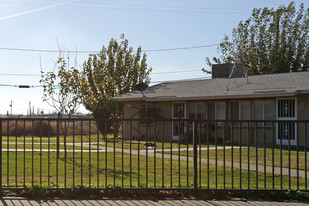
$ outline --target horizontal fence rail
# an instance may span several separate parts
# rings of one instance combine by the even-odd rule
[[[183,119],[162,119],[158,120],[132,119],[49,119],[1,118],[0,123],[0,174],[1,188],[12,190],[37,186],[55,188],[77,188],[82,187],[103,189],[108,188],[141,189],[211,189],[246,190],[308,190],[308,157],[307,159],[309,121],[214,121]]]

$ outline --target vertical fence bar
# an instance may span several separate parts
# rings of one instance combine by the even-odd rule
[[[164,148],[165,144],[164,146],[165,140],[165,132],[164,134],[165,127],[165,123],[163,118],[162,123],[162,138],[163,136],[162,143],[162,188],[164,188],[164,178],[165,174],[164,169]]]
[[[60,139],[59,134],[59,116],[58,114],[57,125],[56,131],[57,129],[56,134],[57,132],[57,159],[59,159],[59,149],[60,141],[59,137]],[[57,160],[57,164],[58,166],[58,162]],[[57,166],[57,170],[58,172],[58,168]]]
[[[218,122],[215,122],[215,189],[217,189],[218,183],[218,154],[217,141],[218,136],[217,138],[217,136]]]
[[[51,126],[50,121],[52,120],[48,120],[48,186],[50,186],[50,140],[51,132],[50,130]]]
[[[231,187],[233,190],[234,186],[234,149],[233,145],[234,139],[233,141],[234,133],[233,135],[234,131],[233,122],[231,122]]]
[[[226,189],[226,167],[225,154],[226,156],[225,152],[225,148],[226,134],[226,122],[224,122],[223,125],[223,188]]]
[[[97,139],[97,188],[101,187],[100,186],[100,144],[99,146],[100,142],[100,134],[99,129],[100,128],[96,127]],[[122,127],[123,129],[123,125],[122,123]],[[122,135],[123,137],[123,134]]]
[[[67,180],[67,149],[66,145],[67,129],[67,120],[64,120],[64,135],[63,133],[64,141],[64,154],[65,152],[64,161],[64,188],[66,188]]]
[[[124,185],[124,143],[123,130],[122,128],[122,136],[121,140],[122,148],[121,146],[122,155],[121,153],[122,165],[121,163],[122,167],[121,169],[122,173],[121,183],[123,189]],[[131,141],[132,135],[132,129],[131,118],[129,121],[129,137]],[[130,165],[130,189],[131,187],[131,163]],[[131,147],[131,142],[130,144],[130,149]],[[122,123],[122,127],[123,129],[123,124]]]
[[[305,129],[304,133],[305,143],[304,151],[305,155],[305,190],[309,189],[307,187],[307,137],[308,139],[307,132],[307,122],[304,122]]]
[[[209,128],[210,130],[209,126],[210,122],[207,122],[207,189],[211,188],[210,187],[210,177],[209,179],[210,170],[209,166],[210,160],[209,153],[210,155],[209,148],[209,139],[210,133]]]
[[[255,164],[256,172],[256,190],[258,190],[258,122],[256,122],[256,128],[255,143],[255,147],[256,145],[255,149],[256,151],[255,150],[256,160],[256,166]]]
[[[107,159],[107,150],[108,152],[107,147],[108,142],[107,131],[107,120],[104,120],[104,128],[105,144],[105,188],[109,187],[108,186],[108,180],[107,182],[108,176],[108,171],[107,162],[108,164]]]
[[[2,125],[3,121],[2,123],[2,118],[0,118],[0,162],[1,160],[0,165],[0,191],[2,191],[2,162],[3,164],[2,157],[2,151],[3,153],[2,146],[2,136],[3,138],[2,131],[3,133],[2,129],[3,123]],[[9,144],[9,142],[6,143]]]
[[[131,139],[132,135],[132,130],[131,132],[132,124],[130,119],[130,141],[129,139],[130,145],[130,188],[132,188],[132,137]]]
[[[196,124],[194,120],[193,122],[193,183],[194,189],[197,189],[198,187],[197,183],[198,181],[197,172],[198,174],[197,167],[197,147],[196,130]]]
[[[242,188],[242,143],[241,145],[242,139],[242,124],[244,123],[240,122],[239,123],[239,157],[240,173],[239,175],[240,179],[240,183],[239,181],[240,186],[239,186],[241,190]]]
[[[17,157],[18,153],[17,155],[17,148],[18,150],[17,146],[18,142],[17,143],[17,139],[18,123],[16,118],[15,122],[15,126],[16,130],[15,135],[15,187],[17,190],[17,181],[18,183],[17,176],[18,161]]]
[[[299,142],[298,140],[299,136],[298,129],[299,125],[298,122],[294,123],[296,122],[291,123],[294,124],[292,128],[295,128],[296,125],[296,132],[295,129],[293,130],[294,134],[293,134],[295,138],[295,134],[296,136],[296,145],[297,161],[297,190],[299,190]]]
[[[156,143],[157,135],[157,120],[154,120],[154,149],[153,147],[154,151],[154,188],[156,188],[156,160],[157,162],[156,157],[156,145],[157,141]]]
[[[291,147],[290,149],[291,145],[291,137],[289,133],[288,138],[288,169],[289,167],[288,172],[288,181],[289,189],[291,189]],[[289,124],[291,123],[286,123]]]
[[[91,186],[91,156],[92,158],[91,151],[92,153],[91,144],[91,137],[92,133],[91,128],[91,120],[89,120],[88,123],[89,124],[88,127],[88,131],[89,143],[88,141],[89,145],[88,143],[89,149],[89,156],[88,154],[89,158],[89,189]]]
[[[10,177],[9,169],[10,161],[9,162],[10,151],[9,153],[10,149],[9,151],[10,141],[10,135],[9,130],[10,126],[10,122],[11,121],[7,120],[7,187],[9,187],[9,175]],[[32,187],[33,185],[33,171],[32,173]],[[33,152],[32,153],[33,155]],[[32,167],[33,169],[33,166]]]
[[[180,137],[181,131],[181,127],[180,129],[182,122],[181,123],[179,119],[178,124],[178,187],[180,190],[180,172],[181,174],[180,167],[180,141],[181,135]]]
[[[263,143],[264,151],[264,188],[266,191],[266,122],[264,122],[263,135],[263,142],[264,144]]]
[[[247,152],[248,168],[248,188],[249,192],[251,188],[250,187],[250,138],[251,134],[250,136],[251,133],[250,133],[252,125],[252,124],[253,123],[248,121],[247,134]]]
[[[282,149],[282,137],[283,139],[282,132],[280,130],[282,126],[282,122],[278,122],[278,126],[279,125],[277,130],[279,134],[278,135],[280,139],[280,188],[282,191],[283,187],[283,179],[282,166],[283,168],[282,162],[283,164],[282,159],[282,154],[283,156]]]
[[[56,186],[58,189],[59,185],[59,150],[60,144],[59,129],[59,116],[61,115],[58,115],[57,124],[56,132],[57,140],[56,139],[57,143],[56,149],[57,151],[56,166]]]
[[[84,139],[83,134],[83,121],[82,119],[80,123],[81,125],[81,140],[80,138],[81,145],[80,150],[81,148],[81,161],[80,159],[81,165],[81,178],[80,176],[81,180],[81,186],[83,186],[83,137]]]
[[[42,162],[42,131],[43,133],[42,129],[43,131],[42,124],[42,120],[40,120],[40,185],[42,188],[42,165],[43,167]]]
[[[173,120],[171,120],[171,124],[172,134],[170,138],[170,189],[171,189],[173,188],[172,183],[172,178],[173,180],[172,175],[173,177],[172,170],[172,141],[173,131],[174,133],[173,128],[174,130],[173,125],[174,123],[175,125],[175,121]]]
[[[187,163],[186,161],[186,174],[187,188],[189,188],[189,141],[188,132],[186,135],[186,149],[187,147],[186,154],[187,158],[186,159]],[[188,122],[187,120],[187,125],[189,125]]]
[[[115,133],[115,129],[113,131],[113,188],[116,188],[116,144]],[[115,124],[115,120],[113,120],[113,128],[115,128]]]
[[[146,141],[146,145],[145,143],[146,149],[146,188],[148,188],[148,137],[149,133],[148,133],[149,131],[148,130],[149,128],[146,120],[146,136],[145,134]]]
[[[137,120],[137,128],[138,126],[137,130],[138,146],[138,188],[140,188],[140,120]]]
[[[272,122],[272,189],[275,190],[275,174],[274,167],[275,169],[274,160],[275,157],[274,152],[274,147],[276,139],[275,134],[275,122]]]
[[[32,170],[31,174],[32,178],[31,176],[32,184],[32,188],[34,185],[34,131],[33,133],[34,125],[34,120],[30,121],[32,122],[31,129],[32,144],[31,149],[32,147],[31,154],[31,160],[32,158],[31,166]]]
[[[75,188],[75,122],[73,119],[72,125],[73,123],[72,128],[73,132],[72,130],[73,145],[73,166],[72,164],[73,168],[73,188]]]
[[[23,123],[24,121],[23,128],[23,141],[24,139],[23,144],[24,144],[23,147],[24,151],[23,152],[23,162],[24,160],[23,164],[24,168],[23,169],[23,186],[25,189],[26,185],[26,131],[25,133],[26,129],[26,127],[25,122],[26,124],[25,120],[26,121],[24,118]],[[0,152],[2,152],[1,150]]]
[[[201,150],[201,131],[202,133],[201,129],[202,125],[200,120],[199,125],[199,143],[198,141],[199,147],[199,188],[201,189],[202,186],[201,181],[202,176],[201,167],[202,169],[201,160],[201,155],[202,157]]]

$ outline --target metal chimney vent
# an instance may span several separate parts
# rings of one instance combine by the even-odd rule
[[[230,76],[231,75],[231,78],[243,77],[243,69],[241,64],[236,64],[235,67],[234,72],[233,70],[232,76],[231,73],[233,69],[234,64],[230,63],[226,63],[228,64],[216,64],[212,65],[212,78],[229,78]]]

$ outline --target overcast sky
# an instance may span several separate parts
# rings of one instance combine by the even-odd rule
[[[49,0],[0,0],[0,86],[0,115],[11,111],[10,104],[13,100],[12,108],[13,114],[27,114],[30,100],[36,111],[38,107],[46,113],[52,112],[54,110],[41,100],[43,92],[41,87],[22,89],[13,86],[16,85],[26,85],[39,86],[40,70],[46,71],[53,71],[58,54],[58,43],[63,50],[82,51],[99,51],[103,45],[107,46],[111,38],[118,39],[123,32],[131,45],[136,49],[140,44],[144,50],[154,50],[180,48],[211,45],[220,43],[225,33],[230,34],[233,28],[237,26],[239,21],[247,19],[251,14],[253,8],[270,7],[277,7],[282,4],[288,5],[291,1],[283,0],[152,0],[132,0],[128,1],[122,0],[76,0],[71,1]],[[147,63],[154,69],[150,79],[155,83],[159,81],[206,77],[208,76],[200,70],[206,67],[205,57],[217,56],[216,50],[218,46],[162,51],[153,51],[147,52]],[[77,53],[77,60],[80,65],[86,60],[89,53]],[[307,9],[309,4],[307,0],[295,1],[298,7],[303,1]],[[87,113],[81,106],[80,112]],[[24,49],[32,51],[19,51]]]

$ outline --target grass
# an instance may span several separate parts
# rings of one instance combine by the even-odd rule
[[[132,150],[145,149],[145,147],[146,141],[137,141],[135,140],[130,142],[129,140],[123,140],[123,142],[122,144],[122,140],[119,140],[115,141],[115,147],[118,148],[130,149],[130,145],[131,143],[131,148]],[[148,142],[155,143],[156,147],[156,150],[169,149],[178,149],[179,147],[182,148],[193,148],[193,146],[192,144],[180,143],[180,144],[173,142],[172,143],[168,142],[163,143],[161,142],[148,141]],[[114,147],[114,142],[112,141],[108,141],[110,142],[107,142],[108,147]],[[106,142],[102,142],[101,141],[100,146],[105,146]],[[201,145],[202,147],[206,147],[208,145]]]
[[[305,170],[306,161],[305,160],[305,151],[298,151],[298,165],[297,162],[297,151],[284,148],[281,151],[280,148],[266,148],[264,152],[264,148],[249,147],[249,153],[248,151],[248,147],[244,147],[240,148],[236,147],[232,149],[226,148],[224,152],[220,147],[217,151],[213,150],[209,150],[209,158],[214,159],[238,162],[255,164],[272,166],[296,169]],[[112,134],[108,134],[106,139],[101,135],[74,135],[76,136],[69,135],[65,138],[67,143],[88,143],[95,144],[99,143],[99,146],[106,147],[104,146],[111,147],[138,150],[145,150],[145,146],[146,141],[126,140],[122,140],[121,136],[115,139]],[[51,143],[50,148],[52,149],[56,149],[55,143],[57,142],[57,137],[15,137],[11,137],[3,136],[3,148],[7,148],[7,142],[10,142],[10,148],[15,149],[15,142],[21,143],[25,142],[30,144],[30,143],[34,142],[34,149],[40,149],[40,145],[36,145],[39,143]],[[162,152],[162,149],[167,149],[163,152],[166,154],[170,153],[169,149],[188,148],[193,148],[192,144],[187,144],[183,142],[180,143],[176,142],[166,142],[164,143],[159,141],[155,143],[157,152]],[[180,156],[193,156],[193,151],[181,151]],[[200,152],[201,158],[208,158],[208,153],[205,149]],[[60,145],[60,149],[64,149],[63,142],[64,144],[64,136],[59,136]],[[41,149],[48,149],[48,145],[43,144]],[[307,169],[309,172],[309,158],[307,158]],[[33,145],[27,145],[25,149],[31,149]],[[201,148],[205,148],[208,146],[201,143]],[[24,146],[18,145],[17,149],[23,149]],[[173,151],[171,154],[178,155],[178,151]],[[73,146],[67,145],[67,149],[73,149]],[[75,146],[75,149],[82,149],[78,146]],[[209,147],[216,147],[213,145],[209,145]],[[89,150],[85,146],[84,150]],[[281,159],[281,153],[282,151],[282,162]]]
[[[50,149],[51,150],[55,150],[57,149],[57,145],[56,143],[52,143],[48,145],[49,144],[44,143],[43,142],[41,146],[39,143],[35,144],[31,145],[33,144],[26,143],[25,146],[23,144],[19,144],[11,143],[7,144],[6,142],[3,142],[2,147],[4,149],[12,149],[12,150],[17,148],[18,149],[28,149],[26,150],[32,149],[37,150],[41,149],[46,150]],[[71,145],[67,145],[66,148],[68,150],[73,150],[73,146]],[[59,147],[60,150],[64,150],[65,148],[64,144],[60,144]],[[81,147],[77,146],[74,146],[74,149],[77,150],[81,150]],[[83,150],[89,150],[89,148],[85,148],[84,146]]]
[[[304,151],[298,151],[298,155],[297,155],[297,151],[293,150],[284,149],[280,150],[280,148],[274,148],[274,150],[271,148],[263,148],[249,147],[249,152],[247,147],[242,147],[241,149],[237,147],[232,149],[228,148],[224,150],[222,148],[218,148],[216,153],[215,148],[208,151],[203,149],[200,153],[201,157],[207,159],[209,153],[209,159],[214,159],[238,162],[254,164],[258,163],[259,165],[263,165],[279,167],[297,169],[297,165],[299,170],[305,170],[306,160],[305,162],[306,155]],[[191,151],[187,153],[186,151],[181,151],[180,154],[182,156],[193,156],[193,152]],[[307,154],[307,169],[309,172],[309,164],[308,151]],[[177,150],[171,153],[174,155],[178,155]],[[167,151],[164,153],[168,154],[171,152]],[[282,153],[282,159],[280,158]],[[298,163],[297,160],[297,156],[298,156]]]
[[[11,152],[2,152],[2,184],[14,186],[38,184],[45,184],[53,186],[59,186],[70,187],[80,185],[87,187],[106,187],[110,186],[131,187],[166,187],[181,188],[192,187],[193,181],[193,162],[165,159],[150,157],[133,155],[115,152],[103,153],[67,153],[66,158],[62,151],[58,160],[56,157],[56,152],[45,153],[33,152],[19,153]],[[272,189],[273,181],[276,189],[280,189],[281,180],[283,189],[289,189],[289,178],[286,176],[275,175],[273,179],[272,174],[267,173],[265,179],[263,173],[258,173],[257,177],[255,171],[250,172],[229,167],[218,166],[201,163],[198,168],[199,174],[199,186],[203,188],[239,188],[246,189],[249,187],[252,189],[258,188],[263,190],[266,182],[266,189]],[[297,179],[294,177],[290,179],[292,188],[296,189]],[[305,187],[305,179],[299,178],[300,189]],[[258,185],[255,184],[258,180]]]

